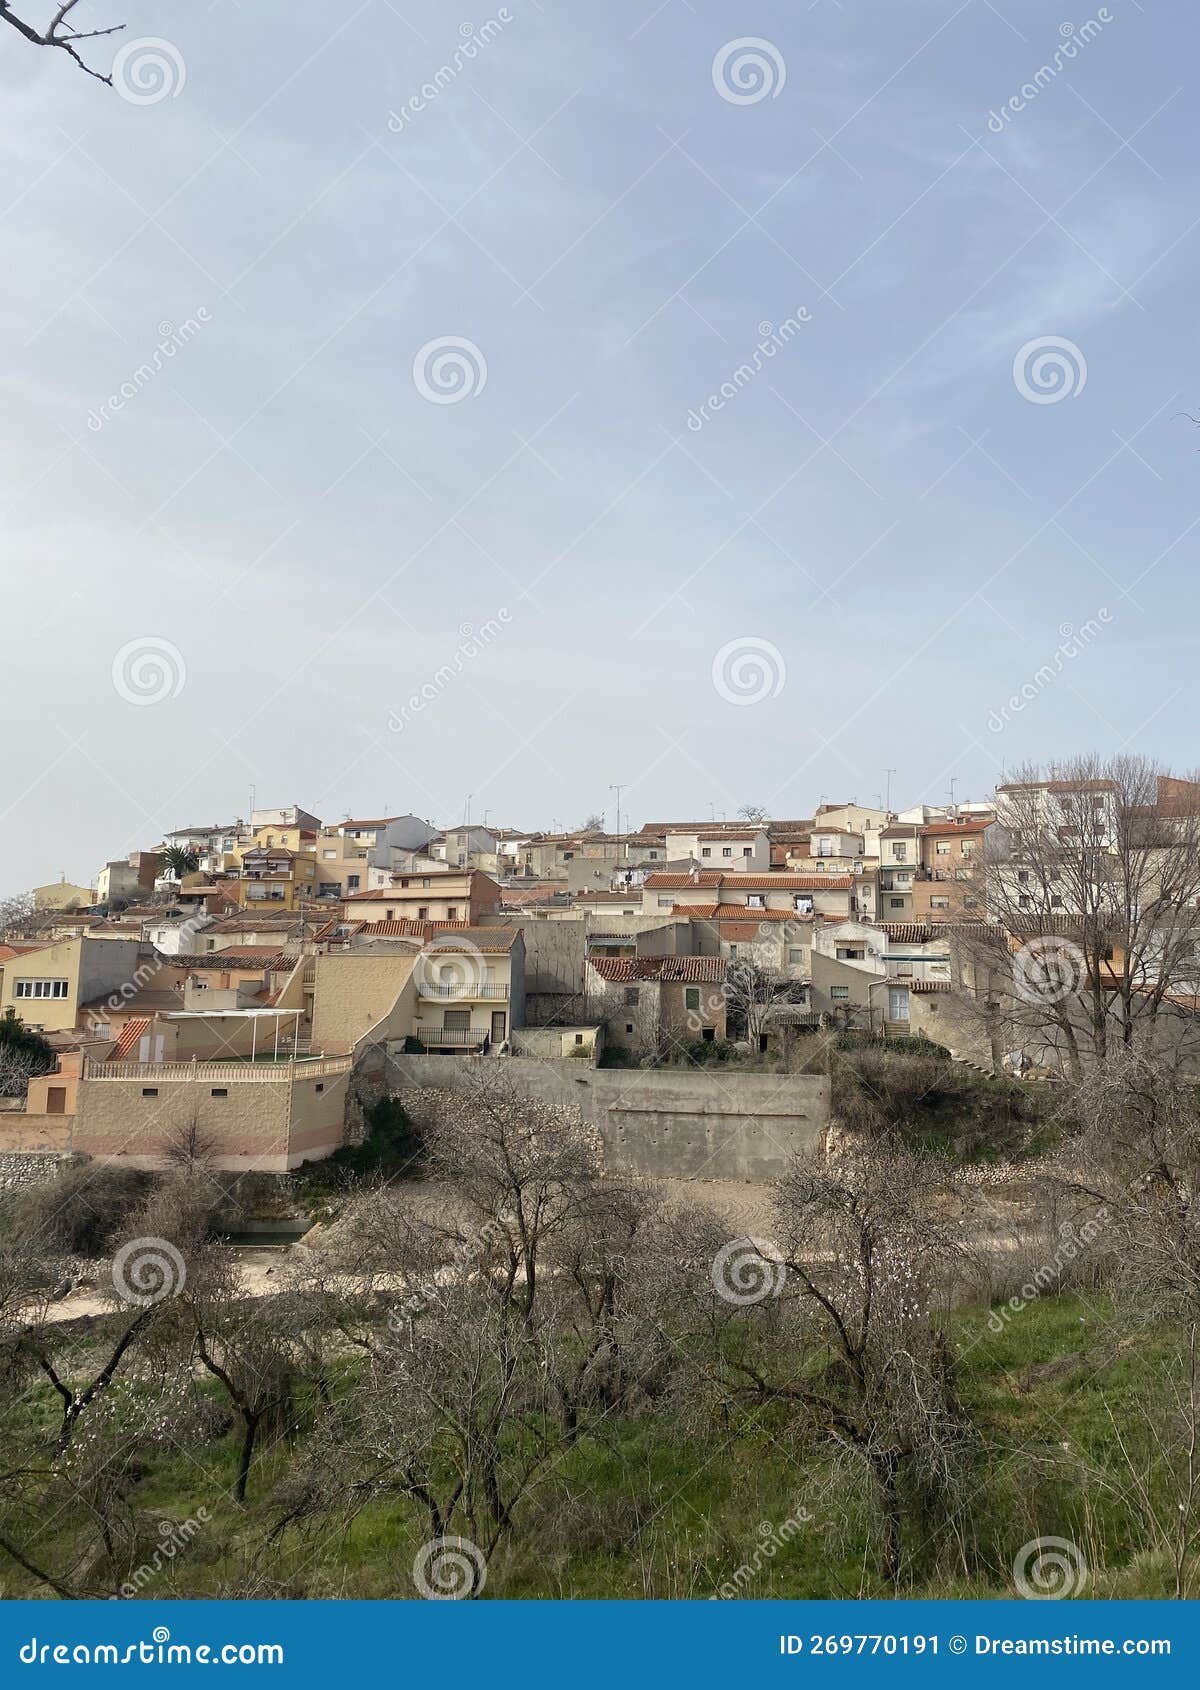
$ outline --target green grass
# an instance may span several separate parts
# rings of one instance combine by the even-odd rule
[[[610,1422],[602,1442],[585,1437],[556,1464],[546,1485],[522,1507],[515,1536],[490,1561],[487,1595],[517,1598],[707,1597],[728,1588],[740,1565],[752,1569],[740,1593],[757,1599],[891,1595],[878,1575],[878,1525],[854,1460],[802,1440],[781,1411],[755,1411],[683,1432],[665,1410],[661,1417]],[[1011,1597],[1013,1558],[1034,1537],[1052,1535],[1078,1543],[1091,1569],[1086,1596],[1147,1597],[1173,1594],[1170,1564],[1151,1516],[1168,1519],[1174,1504],[1159,1447],[1142,1410],[1149,1402],[1162,1409],[1161,1369],[1179,1358],[1179,1334],[1148,1327],[1121,1340],[1104,1303],[1073,1297],[1046,1297],[991,1331],[985,1309],[960,1310],[949,1321],[961,1392],[982,1439],[971,1490],[956,1531],[919,1550],[901,1595],[940,1597]],[[270,1493],[284,1477],[295,1449],[279,1443],[256,1462],[247,1507],[232,1503],[236,1433],[188,1447],[156,1446],[147,1456],[131,1502],[140,1513],[185,1520],[203,1506],[211,1516],[201,1532],[145,1588],[151,1599],[237,1594],[236,1581],[252,1565],[269,1574],[274,1593],[289,1596],[387,1598],[410,1596],[412,1555],[428,1535],[427,1521],[401,1498],[372,1502],[345,1530],[328,1520],[312,1533],[289,1532],[270,1550],[263,1545],[277,1514]],[[88,1528],[78,1519],[58,1516],[27,1544],[34,1559],[57,1570],[73,1563]],[[35,1393],[5,1427],[9,1444],[44,1448],[58,1426],[54,1400],[48,1391]],[[48,1594],[6,1558],[0,1564],[0,1594],[10,1597]],[[298,1404],[299,1445],[321,1405],[303,1397]],[[334,1392],[353,1391],[357,1362],[334,1368]],[[1083,1359],[1056,1373],[1045,1369],[1077,1352]]]

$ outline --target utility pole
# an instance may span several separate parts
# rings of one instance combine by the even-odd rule
[[[616,809],[616,816],[615,829],[618,845],[618,863],[621,859],[621,793],[629,783],[610,783],[610,791],[615,795]]]
[[[885,800],[884,807],[886,812],[890,813],[890,788],[892,775],[898,771],[894,768],[885,769],[886,783]]]

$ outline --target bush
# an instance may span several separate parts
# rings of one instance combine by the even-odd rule
[[[153,1175],[139,1170],[88,1163],[67,1164],[56,1178],[22,1193],[15,1207],[15,1231],[46,1251],[96,1259],[109,1253],[131,1216],[143,1206],[154,1183]]]
[[[869,1136],[893,1132],[912,1145],[947,1153],[963,1160],[988,1160],[1029,1154],[1045,1145],[1042,1100],[1027,1088],[1008,1081],[988,1078],[946,1059],[932,1041],[888,1039],[886,1046],[877,1041],[846,1051],[839,1040],[832,1070],[834,1114],[845,1128]],[[912,1055],[895,1046],[919,1047]]]

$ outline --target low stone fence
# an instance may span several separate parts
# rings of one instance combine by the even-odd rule
[[[387,1055],[386,1089],[404,1101],[406,1093],[466,1090],[479,1075],[504,1075],[524,1097],[567,1108],[597,1127],[602,1137],[606,1167],[611,1171],[658,1177],[761,1182],[781,1176],[794,1154],[822,1146],[829,1123],[829,1082],[827,1076],[746,1074],[700,1069],[623,1070],[594,1068],[574,1060],[543,1061],[513,1058],[406,1055],[397,1049]]]

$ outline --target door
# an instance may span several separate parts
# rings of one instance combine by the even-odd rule
[[[491,1013],[491,1040],[495,1043],[502,1043],[506,1036],[506,1013],[502,1010],[496,1010]]]
[[[50,1086],[47,1090],[47,1114],[65,1114],[66,1091],[65,1087]]]

